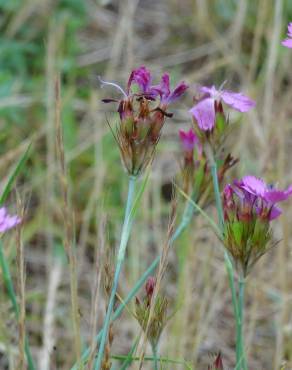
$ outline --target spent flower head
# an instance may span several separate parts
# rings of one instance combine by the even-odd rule
[[[282,45],[288,48],[292,48],[292,23],[291,21],[288,25],[288,27],[287,38],[281,42]]]
[[[0,210],[0,234],[4,233],[10,229],[15,227],[16,226],[21,222],[21,218],[16,215],[11,216],[11,215],[8,214],[6,209],[5,207],[1,207]]]
[[[119,113],[120,121],[115,136],[119,146],[123,163],[128,173],[135,176],[140,174],[151,161],[153,157],[155,149],[160,137],[162,128],[166,117],[172,117],[172,114],[167,112],[169,105],[179,99],[188,87],[184,82],[179,83],[171,92],[170,85],[170,79],[168,74],[164,73],[159,84],[155,85],[151,84],[153,79],[151,73],[144,65],[131,72],[125,92],[118,84],[102,81],[104,85],[115,86],[122,95],[121,100],[111,99],[104,99],[104,103],[117,102],[118,104],[117,112]]]
[[[225,224],[224,229],[224,244],[232,256],[237,267],[244,276],[248,274],[253,266],[258,260],[269,249],[272,238],[272,232],[270,226],[270,222],[275,219],[281,214],[281,210],[276,204],[288,199],[292,193],[292,187],[290,186],[285,190],[281,190],[267,184],[261,179],[254,176],[246,176],[239,180],[235,180],[233,185],[226,185],[223,194],[223,204]]]

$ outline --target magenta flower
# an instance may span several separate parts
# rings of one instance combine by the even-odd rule
[[[262,256],[267,252],[272,244],[272,230],[270,226],[271,221],[280,216],[281,210],[276,204],[287,199],[292,195],[292,185],[285,190],[276,189],[275,187],[267,185],[263,180],[254,176],[246,176],[239,180],[234,181],[233,185],[227,185],[224,190],[223,194],[224,224],[224,245],[232,256],[237,268],[238,266],[245,277],[257,261]]]
[[[198,103],[191,109],[189,111],[193,116],[196,120],[200,129],[204,131],[210,131],[214,128],[215,124],[216,112],[217,103],[222,103],[222,101],[229,106],[234,109],[240,112],[247,112],[255,106],[255,101],[254,101],[241,93],[236,93],[226,90],[217,90],[214,85],[213,87],[201,87],[199,91],[205,94],[201,101]]]
[[[287,38],[281,42],[282,45],[288,48],[292,48],[292,23],[291,21],[288,25],[288,27]]]
[[[21,222],[21,220],[18,216],[14,215],[15,216],[10,216],[7,212],[6,208],[5,207],[1,207],[0,210],[0,233],[3,233],[12,228],[13,228]]]
[[[161,136],[161,131],[166,119],[174,114],[167,112],[169,104],[177,100],[185,91],[189,87],[183,82],[179,83],[171,92],[169,75],[165,73],[162,75],[160,83],[156,85],[152,85],[152,76],[149,70],[143,65],[132,71],[128,80],[126,91],[120,86],[113,82],[107,82],[100,79],[102,85],[112,86],[119,91],[123,96],[119,99],[103,99],[103,102],[108,103],[114,102],[118,104],[117,112],[119,113],[120,121],[115,134],[119,147],[123,163],[128,173],[135,176],[140,174],[152,160],[155,152],[155,148]]]
[[[153,87],[157,92],[160,95],[162,104],[167,106],[169,104],[174,102],[182,96],[184,92],[188,89],[189,86],[183,81],[178,84],[171,93],[170,86],[170,80],[169,75],[168,73],[164,73],[161,78],[161,81],[159,85]]]
[[[165,73],[162,75],[160,83],[157,85],[151,85],[152,77],[150,72],[145,66],[141,66],[134,70],[133,70],[128,81],[127,87],[127,91],[129,95],[132,84],[135,83],[139,88],[141,94],[150,98],[154,99],[158,96],[160,96],[161,104],[166,106],[171,103],[177,100],[186,90],[189,86],[184,82],[180,82],[171,93],[170,86],[170,78],[168,73]]]
[[[256,209],[256,212],[262,217],[266,217],[270,221],[275,219],[280,216],[282,212],[280,208],[276,204],[283,201],[288,199],[292,193],[292,186],[290,186],[285,190],[276,189],[275,187],[267,185],[263,180],[258,178],[254,176],[244,176],[241,181],[235,182],[236,187],[242,191],[244,198],[252,203]]]
[[[193,151],[194,147],[199,144],[199,140],[197,136],[192,129],[189,129],[189,131],[179,130],[179,134],[181,142],[185,151]]]
[[[142,66],[132,71],[128,81],[127,88],[127,92],[129,96],[130,92],[130,91],[132,84],[134,84],[138,85],[141,94],[154,97],[158,95],[158,93],[155,88],[154,89],[151,85],[152,77],[150,71],[144,66]]]

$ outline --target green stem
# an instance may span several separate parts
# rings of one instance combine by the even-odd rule
[[[235,281],[233,264],[227,251],[224,251],[224,257],[225,265],[228,276],[229,283],[232,297],[232,303],[236,326],[236,364],[238,364],[240,360],[242,355],[241,344],[241,340],[239,337],[241,332],[240,319],[240,314],[238,305],[237,298],[236,290],[234,281]],[[218,215],[220,228],[223,235],[224,229],[224,216],[221,198],[218,178],[216,161],[215,161],[212,149],[208,143],[206,146],[206,154],[208,158],[209,163],[212,177],[216,206]]]
[[[8,293],[15,315],[18,321],[19,315],[19,308],[17,302],[17,300],[12,280],[8,263],[3,252],[3,246],[1,240],[0,243],[0,263],[3,275],[3,277],[4,283]],[[35,370],[33,359],[31,354],[27,337],[25,337],[25,352],[27,359],[28,369],[31,370]]]
[[[242,367],[243,370],[247,370],[247,362],[245,353],[244,336],[243,328],[244,320],[244,303],[245,285],[245,281],[242,277],[239,280],[239,289],[238,310],[239,321],[238,334],[238,340],[240,344],[239,346],[240,348],[239,353],[240,351],[240,362],[242,365],[240,368]]]
[[[120,274],[124,261],[126,248],[130,233],[132,223],[129,218],[132,207],[133,206],[136,180],[136,177],[130,176],[129,179],[128,194],[122,231],[121,240],[118,252],[117,262],[112,289],[105,318],[102,333],[98,354],[94,367],[94,370],[100,370],[103,358],[104,350],[108,334],[109,327],[111,319],[111,315],[113,310],[119,279]]]
[[[153,344],[152,347],[153,358],[154,370],[158,370],[158,360],[157,345]]]
[[[118,319],[129,302],[133,299],[144,284],[147,281],[148,277],[152,275],[158,265],[160,260],[160,256],[157,256],[156,258],[140,278],[136,283],[132,289],[122,303],[118,307],[115,311],[112,316],[112,321]],[[171,244],[179,237],[186,228],[191,220],[192,216],[194,212],[194,208],[191,202],[188,201],[185,208],[182,218],[181,222],[175,231],[171,239]],[[86,362],[90,354],[90,348],[87,348],[83,353],[81,357],[82,364]],[[98,334],[95,339],[96,343],[98,344],[103,334],[103,328]],[[76,363],[70,370],[77,370],[77,366]]]

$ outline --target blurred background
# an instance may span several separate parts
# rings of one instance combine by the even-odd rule
[[[27,330],[38,369],[70,369],[74,361],[72,324],[70,318],[69,274],[66,262],[60,257],[64,228],[62,222],[60,195],[58,187],[55,147],[54,78],[57,72],[61,73],[62,95],[62,120],[71,199],[75,222],[78,259],[79,302],[83,344],[88,346],[94,333],[93,316],[98,317],[97,328],[101,325],[106,303],[105,295],[99,294],[98,307],[94,310],[94,289],[101,266],[99,262],[106,249],[113,251],[119,241],[128,180],[121,165],[117,146],[105,120],[115,124],[114,106],[102,105],[101,98],[120,97],[115,90],[100,87],[98,76],[125,86],[131,69],[144,63],[158,79],[163,71],[171,72],[172,85],[184,78],[191,86],[187,95],[173,107],[174,117],[165,124],[148,185],[135,221],[119,291],[124,297],[162,248],[165,239],[170,208],[171,182],[179,169],[180,147],[177,135],[179,128],[190,128],[191,121],[187,110],[191,107],[197,84],[220,85],[226,80],[225,87],[243,92],[257,101],[256,108],[243,117],[241,126],[231,138],[228,150],[241,159],[230,177],[253,173],[283,187],[292,183],[292,51],[281,46],[280,41],[285,37],[288,22],[292,20],[292,1],[272,0],[117,0],[0,0],[0,171],[3,185],[11,168],[32,140],[33,144],[26,169],[19,178],[16,189],[26,208],[23,240],[25,249]],[[161,339],[160,353],[164,356],[187,360],[194,369],[206,369],[214,353],[221,351],[226,368],[234,368],[235,359],[234,324],[230,297],[221,250],[209,227],[201,217],[196,217],[169,255],[168,268],[162,284],[162,291],[168,296],[170,313],[176,311]],[[291,227],[292,201],[286,203],[283,217],[274,222],[275,237],[281,243],[262,259],[247,280],[246,341],[250,370],[292,369],[292,278]],[[0,369],[17,369],[17,327],[0,277]],[[113,326],[114,340],[111,350],[112,354],[127,354],[140,328],[128,311]],[[15,240],[13,233],[4,238],[5,251],[15,280],[18,272],[15,260]],[[163,369],[185,369],[185,365],[164,364]],[[7,205],[16,212],[14,191]],[[185,201],[179,197],[178,220]],[[207,211],[216,218],[215,210],[210,207]],[[119,362],[113,362],[113,368],[119,369]]]

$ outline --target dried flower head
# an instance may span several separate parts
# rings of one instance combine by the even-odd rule
[[[14,215],[12,216],[8,214],[6,209],[5,207],[1,207],[0,210],[0,232],[1,234],[4,233],[10,229],[13,228],[18,225],[21,221],[21,220],[18,216]]]
[[[169,105],[179,99],[188,87],[184,82],[179,83],[171,92],[169,75],[165,72],[162,76],[159,85],[152,85],[152,77],[150,72],[144,65],[132,71],[127,84],[127,88],[126,92],[119,86],[114,83],[110,83],[102,81],[104,85],[108,84],[114,86],[121,92],[123,96],[121,100],[109,99],[102,100],[107,103],[112,102],[118,102],[118,111],[120,118],[120,123],[117,129],[115,137],[119,146],[123,163],[128,173],[134,176],[139,175],[152,160],[156,146],[159,140],[166,117],[172,117],[172,114],[167,112]]]
[[[225,220],[224,239],[226,248],[228,249],[241,273],[245,276],[249,273],[251,268],[258,260],[269,248],[272,237],[272,232],[270,226],[270,222],[281,215],[281,210],[276,204],[280,202],[288,199],[292,193],[292,186],[285,190],[280,190],[266,184],[263,180],[253,176],[245,176],[240,181],[236,180],[233,185],[227,184],[224,190],[223,197],[224,218]]]
[[[288,27],[287,38],[281,42],[283,46],[287,47],[288,48],[292,48],[292,23],[291,21],[288,25]]]

